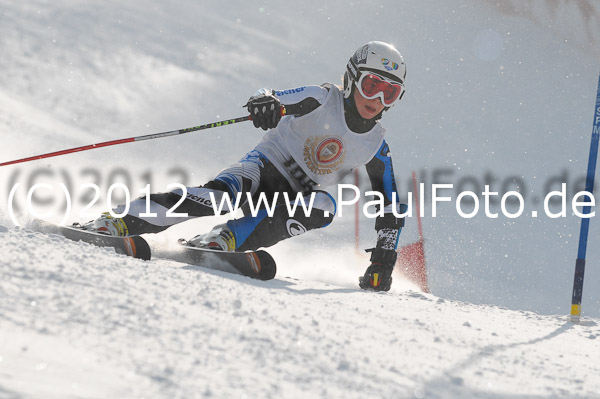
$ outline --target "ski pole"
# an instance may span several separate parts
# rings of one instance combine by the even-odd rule
[[[52,157],[99,148],[121,144],[148,140],[184,134],[193,132],[232,124],[251,120],[251,115],[242,117],[210,123],[202,125],[167,132],[150,134],[146,135],[115,140],[94,144],[53,152],[30,157],[2,163],[0,163],[0,167],[3,166]]]

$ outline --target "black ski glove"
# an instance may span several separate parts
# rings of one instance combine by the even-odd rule
[[[246,106],[251,116],[253,123],[256,128],[261,128],[264,130],[275,128],[278,124],[282,116],[280,100],[277,97],[270,93],[268,94],[261,94],[251,97],[245,106]]]
[[[389,291],[392,283],[392,273],[397,257],[396,251],[392,250],[386,250],[379,248],[374,248],[366,251],[371,251],[371,265],[366,270],[364,275],[359,278],[359,285],[362,289],[378,291]]]

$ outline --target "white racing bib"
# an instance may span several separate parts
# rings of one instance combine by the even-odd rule
[[[336,86],[332,86],[324,100],[323,104],[313,111],[301,117],[289,116],[283,117],[276,128],[271,130],[264,136],[263,141],[255,148],[268,157],[283,174],[290,178],[283,165],[292,157],[307,176],[316,183],[323,187],[336,184],[346,175],[356,168],[369,162],[374,156],[382,144],[385,130],[379,122],[367,133],[355,133],[347,127],[344,116],[342,92]]]

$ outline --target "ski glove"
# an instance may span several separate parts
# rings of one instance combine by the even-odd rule
[[[275,128],[278,124],[282,116],[280,100],[277,97],[270,93],[261,93],[250,98],[245,106],[246,106],[251,116],[253,123],[256,128],[261,128],[264,130]]]
[[[371,252],[371,264],[367,269],[362,277],[359,278],[359,285],[362,289],[378,291],[389,291],[392,283],[392,272],[397,258],[397,254],[395,250],[387,250],[380,248],[374,248],[367,251]]]

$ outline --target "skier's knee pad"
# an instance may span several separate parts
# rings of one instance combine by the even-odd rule
[[[336,202],[330,194],[324,191],[315,191],[303,197],[304,203],[308,209],[312,199],[312,207],[310,207],[310,213],[307,215],[299,203],[292,215],[288,209],[293,209],[295,200],[290,200],[289,208],[283,204],[279,205],[276,211],[280,220],[285,221],[289,236],[293,236],[298,235],[310,230],[327,227],[333,220],[336,210]]]
[[[303,197],[305,206],[309,207],[311,196],[314,196],[311,212],[307,216],[301,204],[297,204],[293,213],[289,211],[294,208],[294,200],[290,200],[291,204],[280,203],[275,209],[272,216],[268,216],[267,212],[264,208],[254,216],[249,215],[240,219],[230,221],[226,224],[235,235],[237,250],[256,249],[260,247],[267,247],[287,238],[299,235],[311,230],[326,227],[331,223],[336,211],[336,203],[331,195],[323,191],[317,191]]]

